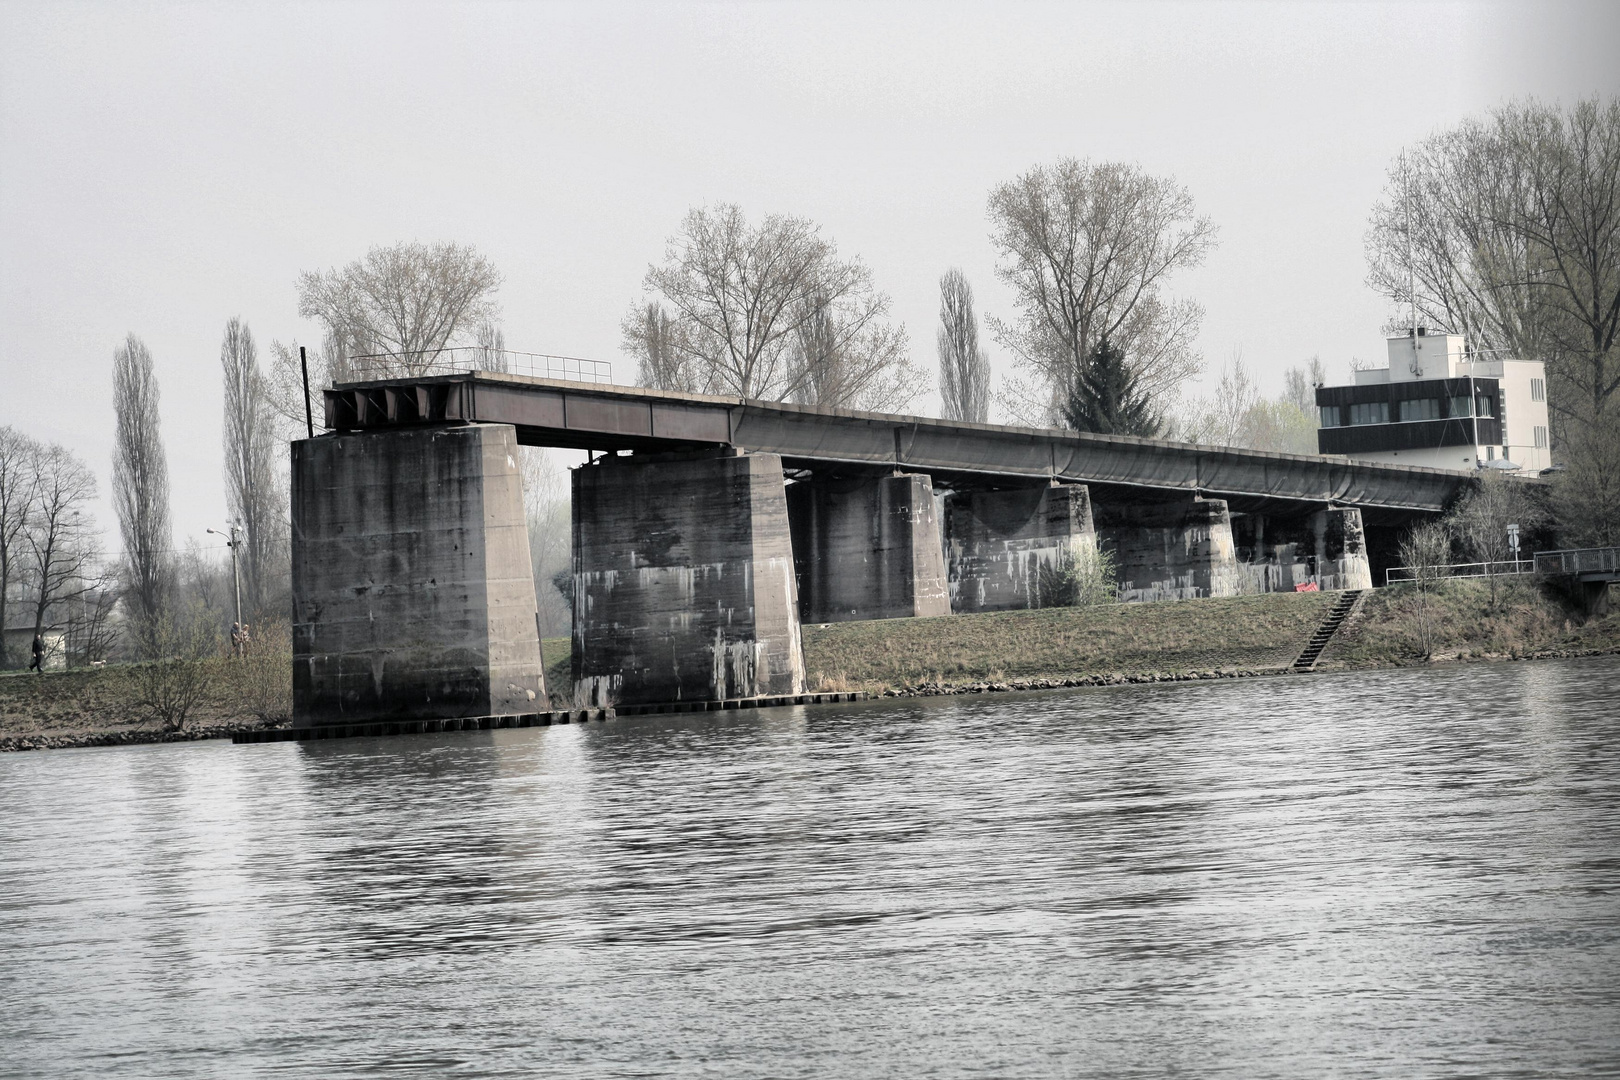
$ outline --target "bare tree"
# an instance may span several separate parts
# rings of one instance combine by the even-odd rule
[[[1553,479],[1552,506],[1563,543],[1576,547],[1602,547],[1620,545],[1620,409],[1612,411],[1592,422],[1573,425],[1562,449],[1568,467]]]
[[[1399,543],[1399,558],[1410,572],[1413,591],[1412,608],[1422,654],[1426,659],[1432,655],[1437,633],[1438,616],[1434,608],[1435,594],[1443,587],[1450,574],[1451,537],[1444,524],[1430,519],[1412,526]]]
[[[1318,415],[1315,396],[1315,389],[1326,384],[1325,368],[1318,356],[1313,356],[1305,365],[1292,367],[1285,372],[1285,389],[1284,400],[1303,413],[1313,417]]]
[[[907,398],[916,390],[911,376],[900,369],[905,362],[903,331],[882,326],[890,300],[873,289],[869,271],[857,260],[842,260],[815,225],[803,219],[772,214],[751,228],[739,206],[726,204],[691,210],[667,245],[663,264],[649,267],[644,283],[648,298],[638,303],[624,323],[625,345],[641,364],[644,381],[743,397],[882,407]]]
[[[477,327],[474,334],[475,342],[475,366],[477,370],[499,372],[509,371],[509,366],[503,329],[494,319],[486,317]]]
[[[473,247],[451,243],[411,243],[372,248],[364,257],[339,270],[301,273],[298,283],[299,315],[319,320],[325,331],[329,365],[334,357],[385,356],[367,363],[365,375],[423,374],[446,347],[495,319],[497,312],[493,297],[501,282],[500,271]]]
[[[241,569],[245,610],[256,615],[265,609],[272,563],[281,548],[285,522],[282,494],[277,483],[276,458],[279,442],[267,383],[258,365],[255,345],[250,329],[237,317],[227,322],[221,352],[224,383],[224,429],[225,475],[230,515],[242,528],[237,552]]]
[[[625,350],[638,359],[637,384],[649,388],[701,394],[708,389],[699,372],[692,353],[681,340],[683,326],[679,319],[673,317],[657,300],[650,300],[628,313],[621,325]]]
[[[944,419],[981,423],[987,422],[990,398],[990,369],[988,355],[979,343],[978,328],[971,285],[959,269],[951,268],[940,280],[940,324],[936,339],[940,370],[940,382]]]
[[[170,565],[171,542],[169,477],[159,425],[159,392],[150,351],[132,333],[114,355],[114,403],[116,419],[113,478],[113,493],[125,555],[129,607],[138,627],[151,624],[164,610],[171,582]]]
[[[1217,390],[1210,399],[1183,402],[1171,435],[1189,441],[1284,453],[1311,454],[1318,452],[1316,433],[1320,426],[1314,402],[1314,380],[1325,379],[1320,361],[1313,359],[1308,370],[1296,367],[1285,373],[1285,393],[1278,399],[1266,399],[1245,364],[1240,349],[1234,351],[1232,361],[1223,367]],[[1300,401],[1311,402],[1302,408]]]
[[[1515,478],[1506,477],[1498,472],[1487,470],[1482,472],[1447,517],[1446,524],[1469,557],[1484,564],[1493,607],[1498,601],[1498,575],[1493,564],[1506,562],[1514,557],[1509,539],[1509,525],[1514,523],[1526,538],[1545,524],[1548,518],[1544,505],[1530,486]]]
[[[1368,283],[1394,302],[1393,325],[1403,326],[1414,317],[1422,324],[1465,335],[1476,347],[1547,362],[1556,433],[1562,433],[1567,419],[1590,419],[1608,410],[1620,385],[1620,356],[1615,355],[1620,323],[1620,102],[1588,100],[1565,112],[1533,101],[1505,106],[1484,120],[1471,120],[1407,149],[1392,168],[1383,199],[1374,207],[1367,239]]]
[[[21,573],[26,543],[26,531],[31,519],[37,489],[40,448],[34,440],[8,426],[0,426],[0,627],[6,626],[8,602]],[[3,636],[0,634],[0,670],[8,666]]]
[[[987,319],[996,340],[1011,350],[1025,377],[1012,381],[1002,397],[1009,410],[1028,423],[1052,423],[1059,414],[1063,396],[1098,343],[1105,338],[1130,356],[1138,386],[1150,395],[1165,395],[1201,366],[1192,345],[1203,310],[1190,300],[1169,301],[1161,291],[1173,272],[1198,265],[1214,242],[1215,228],[1207,218],[1196,216],[1191,195],[1171,179],[1154,177],[1133,165],[1062,158],[1051,166],[1039,166],[990,192],[991,237],[1002,258],[996,273],[1013,288],[1020,315],[1015,323]]]
[[[888,310],[889,298],[864,286],[837,299],[818,293],[808,301],[810,309],[795,334],[789,401],[832,408],[856,408],[877,411],[899,411],[917,394],[924,377],[910,363],[906,330],[881,321]]]
[[[54,444],[37,454],[37,481],[30,525],[26,532],[29,583],[33,593],[34,635],[41,634],[53,609],[101,588],[104,583],[95,560],[94,528],[87,507],[96,495],[95,475],[69,451]]]

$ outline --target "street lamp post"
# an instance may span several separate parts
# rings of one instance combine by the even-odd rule
[[[206,529],[207,533],[216,535],[227,536],[227,547],[230,548],[233,572],[235,611],[235,623],[239,628],[241,624],[241,612],[240,579],[237,552],[238,541],[237,536],[237,522],[230,522],[228,526],[229,533],[220,532],[211,528]]]

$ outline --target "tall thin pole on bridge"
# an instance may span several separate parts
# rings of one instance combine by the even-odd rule
[[[299,350],[306,410],[306,425],[309,438],[313,438],[313,432],[312,409],[310,395],[306,350],[304,346],[300,346]]]

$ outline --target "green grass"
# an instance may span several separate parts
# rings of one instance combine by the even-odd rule
[[[545,667],[546,687],[554,708],[566,708],[572,705],[571,657],[571,637],[559,637],[542,639],[542,650]]]
[[[959,684],[1014,679],[1101,674],[1161,674],[1218,669],[1281,667],[1291,664],[1334,601],[1335,593],[1281,593],[1190,601],[1049,609],[806,626],[804,635],[808,677],[813,689],[879,689],[935,682]]]

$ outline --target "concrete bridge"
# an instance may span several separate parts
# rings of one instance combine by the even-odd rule
[[[572,694],[578,707],[803,693],[802,623],[1037,607],[1060,600],[1068,569],[1111,551],[1127,599],[1180,599],[1264,591],[1371,587],[1374,564],[1392,560],[1395,531],[1416,516],[1441,512],[1468,478],[1443,471],[1052,430],[1035,430],[475,372],[342,385],[324,392],[326,435],[293,443],[295,722],[311,724],[533,712],[545,694],[516,446],[570,447],[601,453],[572,474],[575,603]]]

